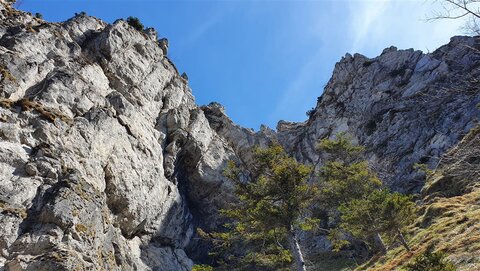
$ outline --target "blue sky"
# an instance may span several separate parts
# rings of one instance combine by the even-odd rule
[[[425,22],[425,18],[439,8],[437,3],[425,0],[325,1],[173,1],[71,0],[18,0],[19,9],[43,13],[44,19],[51,21],[63,21],[73,16],[75,12],[83,11],[109,22],[130,16],[137,16],[147,26],[156,28],[160,35],[169,39],[169,55],[180,71],[188,74],[190,85],[199,106],[215,101],[224,105],[229,116],[240,125],[257,130],[262,123],[274,128],[279,120],[296,121],[306,121],[305,112],[313,107],[330,77],[336,62],[348,52],[353,53],[358,52],[373,58],[386,47],[394,45],[401,49],[413,48],[425,51],[432,51],[449,40],[452,35],[461,34],[459,21],[441,21]]]

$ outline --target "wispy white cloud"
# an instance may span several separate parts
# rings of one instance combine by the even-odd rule
[[[370,1],[368,2],[350,2],[349,11],[353,16],[351,16],[350,29],[352,32],[353,41],[351,47],[351,51],[354,52],[365,43],[373,27],[380,22],[386,11],[388,3],[387,1]]]
[[[318,72],[330,72],[333,68],[333,63],[328,63],[328,68],[324,67],[329,54],[339,54],[338,59],[346,52],[354,53],[358,52],[371,57],[377,56],[385,48],[393,45],[401,49],[413,48],[418,50],[431,51],[448,42],[452,36],[462,34],[460,27],[463,21],[441,20],[426,21],[426,18],[431,17],[433,11],[441,7],[440,2],[432,0],[349,0],[336,2],[328,10],[322,9],[305,11],[304,21],[309,22],[308,27],[304,27],[300,24],[296,26],[300,35],[316,36],[316,41],[324,42],[304,63],[299,66],[290,83],[280,90],[281,96],[268,118],[272,122],[280,118],[290,120],[303,120],[307,117],[302,113],[297,113],[303,109],[307,109],[315,103],[311,96],[321,95],[322,89],[312,89],[313,86],[319,86],[318,82],[320,76],[328,77]],[[296,44],[301,48],[304,44]]]
[[[441,2],[435,1],[425,1],[377,0],[375,1],[355,1],[349,2],[349,32],[352,38],[351,52],[369,53],[378,54],[382,48],[394,45],[400,48],[413,48],[428,51],[434,50],[439,46],[448,42],[450,37],[457,34],[461,34],[460,27],[463,24],[461,20],[454,21],[450,20],[435,20],[427,22],[426,18],[430,17],[433,11],[441,8]]]

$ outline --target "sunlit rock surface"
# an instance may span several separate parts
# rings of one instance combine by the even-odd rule
[[[367,147],[367,156],[384,180],[396,191],[420,192],[422,178],[411,166],[419,162],[435,166],[441,154],[460,139],[477,122],[478,89],[465,87],[479,76],[479,54],[471,48],[480,48],[476,38],[456,37],[450,43],[427,55],[419,51],[386,49],[381,56],[371,59],[358,55],[346,55],[335,67],[333,75],[309,120],[303,123],[278,122],[277,132],[266,127],[257,132],[237,126],[226,115],[222,105],[197,106],[188,84],[165,54],[166,46],[156,40],[158,34],[151,30],[144,33],[137,31],[121,20],[113,24],[80,14],[63,23],[48,23],[12,8],[4,0],[0,0],[0,224],[0,270],[190,270],[192,261],[206,256],[205,246],[195,238],[195,228],[200,227],[208,231],[216,229],[222,223],[217,211],[232,200],[232,185],[222,174],[227,161],[231,159],[248,168],[252,160],[250,147],[278,141],[300,161],[321,166],[322,160],[315,148],[317,140],[345,131]],[[314,245],[329,248],[321,237]]]

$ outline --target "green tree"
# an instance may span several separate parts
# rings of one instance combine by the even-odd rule
[[[404,227],[413,222],[415,210],[415,204],[411,201],[411,197],[397,193],[392,193],[385,189],[380,189],[374,191],[360,199],[354,199],[347,203],[342,203],[338,210],[341,212],[341,219],[340,228],[356,237],[366,241],[373,240],[382,253],[386,253],[386,247],[382,235],[393,241],[398,239],[409,252],[410,249],[404,237],[403,232]]]
[[[265,149],[255,148],[255,168],[250,170],[249,177],[250,181],[246,182],[245,173],[230,161],[224,174],[235,183],[236,187],[235,193],[238,198],[238,202],[222,212],[228,218],[232,221],[227,227],[227,232],[213,234],[220,251],[234,249],[239,243],[249,250],[242,255],[236,255],[226,260],[225,264],[231,267],[233,258],[237,259],[235,267],[244,270],[290,270],[290,265],[295,270],[306,270],[302,251],[297,238],[297,231],[301,229],[306,230],[310,229],[312,225],[318,224],[318,221],[307,218],[308,209],[315,197],[316,188],[306,182],[312,172],[312,168],[299,163],[295,159],[288,156],[280,145],[274,145]]]
[[[319,200],[323,208],[331,208],[336,209],[340,204],[349,202],[354,199],[358,199],[381,187],[382,183],[368,166],[367,162],[363,160],[363,147],[352,144],[351,139],[344,133],[340,133],[333,139],[324,139],[319,142],[318,149],[326,154],[326,160],[319,173],[319,185],[320,187]]]
[[[457,270],[454,264],[446,259],[444,253],[439,251],[440,252],[433,252],[434,248],[433,246],[429,246],[426,251],[422,254],[416,257],[412,263],[407,264],[406,269],[408,271],[455,271]]]
[[[131,16],[130,15],[127,19],[127,23],[136,29],[136,30],[141,31],[144,29],[144,25],[140,22],[139,18]]]
[[[336,251],[348,243],[345,239],[344,233],[346,232],[369,243],[373,242],[381,253],[386,253],[386,247],[381,235],[385,236],[390,240],[399,240],[406,249],[410,250],[402,231],[405,226],[412,222],[414,218],[415,206],[410,197],[397,193],[391,193],[387,190],[382,188],[382,183],[368,165],[363,156],[364,148],[353,144],[350,138],[344,133],[340,133],[333,139],[322,139],[319,144],[319,149],[325,153],[327,158],[319,173],[319,199],[320,207],[335,210],[333,219],[340,222],[339,226],[329,231],[329,237]]]

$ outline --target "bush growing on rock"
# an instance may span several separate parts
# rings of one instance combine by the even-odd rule
[[[315,108],[312,108],[306,112],[307,117],[311,118],[315,112]]]
[[[192,269],[192,271],[214,271],[213,267],[208,265],[200,264],[202,265],[194,265]]]
[[[406,267],[406,271],[455,271],[457,270],[454,264],[446,259],[445,253],[439,251],[437,252],[433,252],[434,248],[433,246],[429,246],[425,252],[414,259],[412,263],[408,264]]]
[[[139,31],[142,31],[144,29],[144,25],[140,22],[139,18],[131,16],[130,15],[127,19],[127,23],[134,28]]]
[[[341,222],[340,227],[354,236],[363,240],[373,240],[379,248],[382,253],[386,253],[386,247],[381,236],[384,235],[390,240],[399,240],[406,250],[410,251],[408,244],[404,237],[403,230],[406,226],[413,222],[415,207],[409,196],[407,196],[397,193],[392,193],[385,189],[380,189],[368,194],[365,198],[353,200],[340,206],[338,210],[341,212]]]

